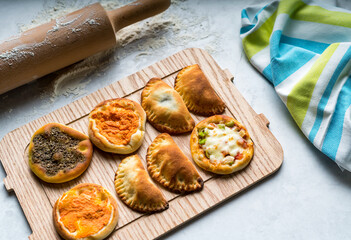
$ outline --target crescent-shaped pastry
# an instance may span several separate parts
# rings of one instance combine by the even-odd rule
[[[147,213],[162,211],[168,208],[168,203],[162,193],[152,181],[145,169],[138,155],[134,155],[124,158],[118,167],[115,178],[115,185],[116,191],[118,195],[125,204],[134,210]]]
[[[31,139],[28,150],[28,162],[31,169],[38,177],[44,181],[52,183],[59,183],[66,182],[75,178],[82,174],[86,170],[90,163],[93,151],[93,147],[88,137],[84,134],[74,129],[58,123],[50,123],[43,126],[35,132]]]
[[[175,89],[180,95],[183,99],[187,107],[191,112],[202,115],[207,116],[224,113],[225,107],[225,103],[221,100],[212,87],[209,81],[200,68],[199,65],[195,64],[184,68],[179,72],[175,80]]]
[[[53,218],[55,227],[60,236],[67,240],[73,240],[77,239],[84,240],[98,240],[106,238],[114,229],[117,224],[118,218],[118,209],[116,200],[106,189],[99,185],[90,183],[84,183],[76,186],[65,193],[56,201],[53,210]]]
[[[242,169],[247,166],[252,158],[254,150],[253,143],[250,138],[249,134],[243,125],[233,118],[222,115],[214,115],[198,123],[191,134],[190,142],[191,152],[193,159],[198,166],[208,171],[219,174],[229,174]]]
[[[121,154],[127,154],[135,151],[140,147],[144,138],[145,129],[146,115],[143,109],[137,102],[123,98],[119,98],[117,99],[111,99],[103,102],[96,106],[94,110],[92,110],[89,116],[89,136],[92,142],[99,148],[104,151]]]
[[[203,188],[203,181],[195,167],[176,144],[169,134],[163,133],[158,135],[148,148],[146,157],[147,161],[148,170],[152,178],[171,191],[178,193],[182,193],[200,190]]]
[[[141,97],[142,106],[144,109],[151,124],[158,130],[162,132],[167,132],[171,134],[175,134],[187,132],[191,131],[194,127],[195,123],[191,116],[182,99],[178,93],[172,88],[164,82],[159,78],[152,78],[146,85],[142,92]]]

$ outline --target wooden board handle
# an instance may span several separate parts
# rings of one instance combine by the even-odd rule
[[[116,32],[121,29],[136,22],[137,22],[165,11],[171,4],[170,0],[138,0],[123,7],[113,10],[107,12],[110,20],[115,31]]]
[[[269,127],[270,122],[269,121],[266,116],[262,113],[261,113],[257,115],[256,118],[257,119],[264,125],[267,127]]]
[[[234,78],[234,77],[230,71],[228,70],[230,69],[225,69],[223,70],[228,79],[233,82]]]
[[[4,185],[7,191],[9,192],[14,191],[14,189],[12,183],[9,178],[9,176],[8,176],[3,179]]]

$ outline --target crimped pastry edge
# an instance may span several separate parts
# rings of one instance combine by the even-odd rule
[[[127,198],[126,195],[121,187],[121,182],[123,182],[122,176],[118,177],[121,170],[125,164],[127,164],[125,160],[131,157],[138,157],[140,160],[139,156],[135,155],[131,155],[131,156],[124,158],[118,167],[118,168],[115,175],[115,179],[114,183],[117,195],[118,195],[123,202],[125,204],[133,210],[143,213],[149,213],[160,212],[165,210],[169,208],[169,204],[167,200],[166,200],[163,195],[164,201],[160,206],[152,207],[146,205],[142,206],[141,206],[136,202],[129,203]],[[144,168],[144,170],[147,175],[147,172]],[[158,190],[157,186],[153,183]]]
[[[175,193],[179,193],[181,194],[193,192],[202,190],[204,185],[204,182],[199,173],[199,177],[198,180],[192,185],[186,185],[183,183],[178,183],[178,185],[172,186],[168,183],[166,179],[162,177],[160,173],[156,168],[152,168],[152,156],[156,150],[157,146],[160,142],[166,141],[165,137],[169,136],[169,137],[177,147],[181,152],[181,150],[176,144],[169,134],[165,133],[163,133],[158,135],[150,145],[148,148],[146,157],[147,163],[147,168],[152,178],[163,186],[167,189]],[[197,171],[194,165],[194,169]],[[189,158],[188,161],[190,161]]]
[[[198,64],[193,64],[195,65],[190,65],[185,67],[181,70],[180,70],[175,79],[174,89],[177,91],[182,98],[187,107],[191,112],[204,116],[209,116],[213,115],[222,114],[224,111],[226,107],[224,102],[217,96],[221,101],[221,103],[219,106],[210,108],[207,106],[206,108],[202,108],[199,106],[197,106],[187,98],[185,93],[182,90],[180,85],[182,81],[181,76],[190,68],[194,68],[192,67],[196,66],[202,71]],[[213,91],[215,90],[212,87]]]
[[[157,83],[158,81],[162,81],[163,83],[162,79],[158,78],[151,78],[147,83],[144,88],[141,94],[141,104],[146,113],[147,117],[149,121],[155,128],[161,132],[166,132],[172,134],[179,134],[188,132],[192,130],[193,129],[195,125],[195,121],[191,118],[190,122],[185,126],[182,128],[175,128],[171,126],[170,126],[168,122],[164,122],[158,123],[155,120],[156,116],[153,112],[149,111],[145,105],[146,104],[145,102],[150,94],[153,85]],[[169,87],[171,88],[168,84],[164,83],[165,84]],[[176,90],[175,93],[179,94]],[[182,100],[181,95],[180,98]]]

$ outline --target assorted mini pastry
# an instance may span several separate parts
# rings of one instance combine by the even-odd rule
[[[147,163],[147,167],[151,177],[169,190],[178,193],[183,193],[201,190],[203,187],[203,181],[195,167],[176,144],[169,134],[163,133],[158,135],[148,148],[146,157]]]
[[[95,239],[97,240],[106,238],[116,227],[118,219],[118,209],[116,199],[103,187],[97,184],[88,183],[84,183],[76,186],[65,193],[56,201],[53,210],[53,218],[55,227],[60,236],[66,240],[85,239]]]
[[[92,110],[89,116],[89,136],[92,142],[99,148],[104,151],[113,153],[126,154],[133,152],[140,147],[144,138],[146,116],[144,111],[140,105],[136,102],[125,98],[120,98],[114,99],[107,100],[101,103]]]
[[[180,95],[183,99],[188,109],[192,112],[201,115],[207,116],[224,113],[225,107],[225,103],[221,100],[212,87],[209,81],[205,75],[200,68],[199,65],[195,64],[186,67],[181,70],[176,77],[175,82],[175,89]]]
[[[159,78],[152,78],[146,85],[142,92],[141,97],[141,102],[144,109],[147,115],[148,120],[155,128],[161,132],[166,132],[172,134],[177,134],[191,131],[194,127],[195,123],[182,99],[178,93],[178,92],[164,82]]]
[[[89,165],[92,158],[93,148],[88,136],[74,129],[58,123],[50,123],[43,126],[34,133],[29,144],[28,153],[28,162],[30,167],[34,174],[44,181],[52,183],[62,183],[74,179],[83,173]]]
[[[161,211],[168,209],[168,203],[160,190],[152,181],[144,167],[138,155],[133,155],[123,159],[119,165],[115,177],[115,185],[116,191],[121,200],[128,206],[132,209],[140,212],[149,213]]]
[[[174,89],[158,78],[151,78],[141,93],[141,107],[137,102],[123,98],[106,100],[94,108],[89,115],[89,137],[78,131],[58,123],[50,123],[37,130],[31,139],[28,150],[28,159],[31,170],[41,179],[47,182],[56,183],[66,182],[77,177],[85,171],[91,161],[93,149],[91,141],[103,151],[121,154],[128,154],[137,150],[141,145],[144,138],[146,117],[153,126],[161,132],[148,147],[146,156],[148,173],[138,155],[127,156],[119,165],[114,180],[117,196],[133,210],[145,213],[159,212],[168,209],[169,205],[161,191],[153,182],[149,176],[170,191],[182,194],[202,190],[204,182],[193,164],[177,145],[169,134],[178,134],[192,131],[190,139],[191,155],[196,164],[203,169],[218,174],[229,174],[245,168],[252,159],[254,150],[250,136],[245,127],[235,119],[225,115],[214,115],[224,112],[226,106],[216,93],[199,66],[195,64],[184,68],[176,76]],[[103,239],[112,232],[117,224],[118,212],[116,199],[102,186],[90,183],[82,183],[62,195],[55,204],[53,210],[54,226],[63,239]],[[188,110],[203,116],[213,115],[196,125]]]
[[[229,174],[242,169],[247,166],[252,158],[254,150],[253,143],[250,138],[249,134],[243,125],[233,118],[222,115],[214,115],[198,123],[191,134],[190,142],[191,152],[193,159],[198,166],[208,171],[219,174]]]

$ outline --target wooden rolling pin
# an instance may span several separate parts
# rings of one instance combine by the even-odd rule
[[[74,63],[99,52],[115,46],[116,42],[116,38],[115,33],[122,28],[141,20],[155,15],[167,9],[170,5],[170,0],[139,0],[121,8],[110,11],[106,11],[99,3],[93,4],[50,22],[24,32],[20,35],[12,38],[0,44],[0,94],[8,91],[50,73]]]

